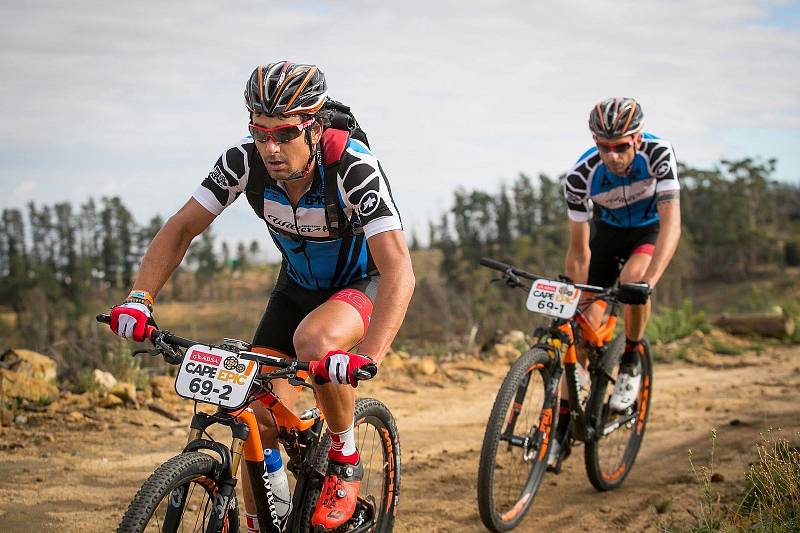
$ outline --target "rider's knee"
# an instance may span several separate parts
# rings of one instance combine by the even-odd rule
[[[315,335],[303,334],[295,334],[293,340],[295,351],[299,359],[303,361],[319,360],[329,352],[340,348],[340,342],[332,335],[323,332],[319,332]]]

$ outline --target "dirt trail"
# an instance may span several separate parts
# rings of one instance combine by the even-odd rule
[[[735,495],[746,466],[755,456],[753,445],[760,433],[779,426],[794,441],[800,428],[800,349],[777,348],[757,355],[719,357],[720,369],[682,363],[656,365],[651,421],[637,463],[621,490],[600,494],[591,487],[584,472],[581,448],[575,451],[560,475],[547,474],[531,512],[518,531],[651,530],[673,518],[688,519],[687,508],[697,509],[700,488],[690,470],[686,451],[693,449],[697,465],[709,465],[710,428],[718,428],[715,468],[725,479],[712,487],[724,494]],[[92,419],[77,423],[33,413],[22,427],[5,428],[0,438],[0,532],[112,532],[131,498],[149,472],[177,451],[185,441],[185,423],[175,423],[149,411],[100,411],[88,412]],[[402,484],[396,531],[483,532],[475,501],[476,472],[484,426],[498,386],[507,367],[501,364],[482,364],[483,372],[457,371],[467,382],[442,386],[414,386],[414,394],[388,390],[379,383],[370,384],[358,393],[380,397],[395,413],[402,438]],[[673,501],[667,513],[657,515],[656,502]]]

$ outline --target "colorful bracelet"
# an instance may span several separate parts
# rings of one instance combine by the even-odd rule
[[[131,303],[136,303],[141,304],[148,308],[148,309],[152,314],[153,308],[153,307],[149,302],[149,301],[139,298],[137,298],[129,297],[125,299],[124,304]]]
[[[154,299],[151,294],[147,291],[143,290],[133,290],[129,293],[128,298],[135,298],[144,300],[148,302],[151,308],[154,304]]]

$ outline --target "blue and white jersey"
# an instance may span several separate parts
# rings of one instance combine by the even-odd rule
[[[626,228],[650,225],[659,220],[656,198],[657,193],[680,189],[677,173],[677,165],[673,148],[669,142],[649,133],[643,133],[643,141],[632,162],[629,173],[625,176],[619,176],[611,172],[602,161],[596,146],[584,153],[566,175],[564,189],[570,219],[578,222],[589,221],[593,211],[596,219],[609,225]]]
[[[374,235],[391,230],[403,230],[400,215],[394,203],[388,183],[377,159],[364,144],[355,139],[335,138],[336,134],[328,135],[328,129],[322,140],[323,153],[339,141],[340,156],[337,176],[338,194],[341,206],[348,220],[364,232],[340,237],[329,232],[325,211],[325,190],[324,167],[318,164],[315,178],[296,206],[292,206],[282,182],[267,178],[264,190],[263,217],[272,238],[283,255],[283,265],[291,279],[303,287],[312,290],[321,290],[345,286],[354,281],[376,273],[365,241]],[[218,215],[245,191],[255,158],[261,170],[263,166],[252,137],[248,136],[222,154],[208,176],[193,194],[193,198],[214,215]]]

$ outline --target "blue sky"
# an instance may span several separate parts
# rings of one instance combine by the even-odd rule
[[[693,166],[709,165],[723,157],[778,157],[778,178],[800,181],[800,31],[798,2],[731,0],[648,2],[617,0],[545,2],[306,2],[300,6],[274,2],[154,2],[117,3],[39,1],[0,4],[0,187],[0,207],[22,207],[28,202],[85,201],[89,196],[120,195],[141,223],[158,213],[166,217],[183,204],[223,150],[247,133],[242,93],[245,80],[255,65],[281,59],[318,63],[328,77],[331,96],[352,105],[386,171],[407,227],[425,236],[427,223],[448,207],[455,187],[492,189],[522,173],[560,175],[588,146],[587,115],[594,101],[612,95],[631,95],[640,101],[646,114],[646,129],[672,141],[681,160]],[[258,239],[271,248],[263,226],[241,199],[215,222],[216,233],[229,241]]]

